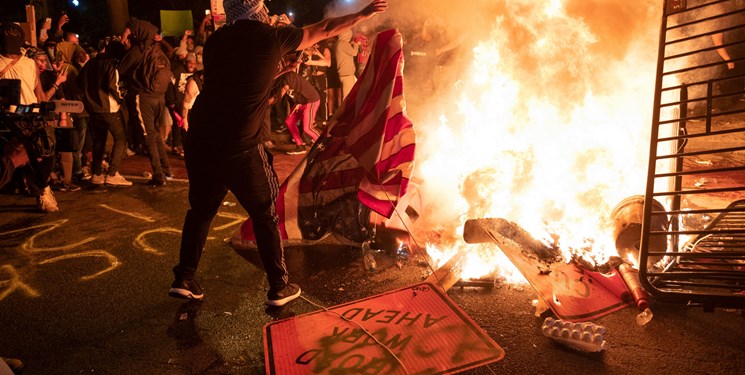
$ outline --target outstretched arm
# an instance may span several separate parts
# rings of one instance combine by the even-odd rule
[[[372,17],[378,13],[384,12],[388,7],[388,1],[384,0],[374,0],[364,8],[358,12],[338,17],[325,19],[317,23],[307,26],[303,28],[303,38],[300,44],[297,48],[298,51],[303,50],[325,39],[338,35],[347,30],[351,29],[355,24]]]
[[[711,36],[714,45],[718,47],[716,51],[724,61],[727,61],[727,65],[730,70],[735,68],[735,64],[732,60],[726,49],[722,47],[723,43],[723,33],[717,33],[712,35]]]

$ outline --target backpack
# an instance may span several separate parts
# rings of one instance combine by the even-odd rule
[[[141,86],[143,93],[158,94],[163,94],[167,91],[169,83],[171,82],[172,72],[170,68],[170,63],[166,55],[157,47],[151,49],[145,53],[142,60],[134,72],[134,80]]]

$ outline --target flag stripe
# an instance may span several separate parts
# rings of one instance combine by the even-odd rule
[[[357,205],[361,204],[390,219],[396,206],[407,190],[414,165],[416,135],[411,121],[406,117],[403,87],[403,42],[401,34],[392,29],[378,34],[374,43],[371,58],[361,76],[331,120],[323,134],[316,142],[312,150],[282,185],[276,206],[280,221],[280,230],[283,240],[303,240],[303,229],[313,239],[321,238],[325,231],[332,230],[343,236],[353,232],[368,233],[357,228],[342,228],[337,225],[367,225],[359,220],[338,220],[332,215],[350,214],[349,196],[357,197]],[[249,219],[241,228],[241,240],[245,243],[255,241]],[[322,227],[330,222],[336,223],[328,228]]]

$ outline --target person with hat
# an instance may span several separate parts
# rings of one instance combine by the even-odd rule
[[[189,209],[184,220],[179,261],[173,270],[175,279],[169,291],[172,297],[202,299],[204,292],[194,278],[211,223],[228,191],[232,192],[252,219],[259,255],[267,276],[269,287],[265,304],[271,306],[283,306],[301,295],[300,286],[290,283],[279,228],[279,219],[275,204],[279,191],[279,182],[272,163],[272,157],[263,144],[261,136],[263,121],[274,79],[283,56],[294,51],[301,51],[323,40],[350,29],[356,24],[386,10],[388,6],[387,0],[373,0],[358,12],[328,19],[300,28],[291,26],[273,27],[264,0],[224,0],[227,23],[212,34],[204,45],[204,85],[189,114],[189,135],[185,141],[185,159],[189,183]]]

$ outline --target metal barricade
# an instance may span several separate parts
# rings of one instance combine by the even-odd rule
[[[639,256],[639,268],[642,284],[656,299],[701,304],[707,311],[717,307],[745,308],[745,1],[741,0],[665,0],[660,36],[648,173]],[[669,223],[663,230],[654,227],[653,221],[661,216]],[[652,245],[661,241],[668,245],[660,250]],[[655,201],[664,202],[664,211]]]

